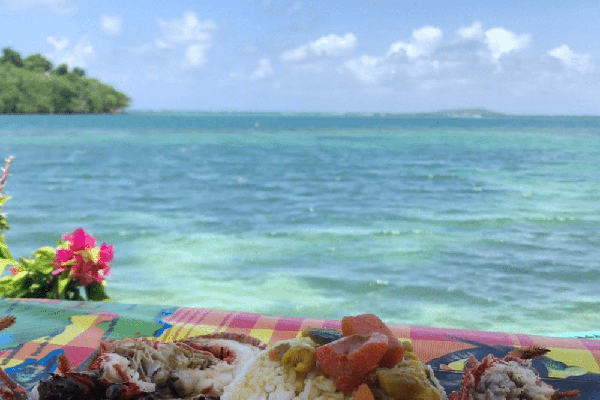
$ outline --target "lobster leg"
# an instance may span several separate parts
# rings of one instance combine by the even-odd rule
[[[26,391],[22,386],[17,383],[0,367],[0,380],[8,387],[10,391],[0,387],[0,395],[8,400],[28,400],[28,395]]]

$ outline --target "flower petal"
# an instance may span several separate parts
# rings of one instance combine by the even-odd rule
[[[109,262],[113,260],[114,254],[114,249],[113,245],[107,245],[106,243],[102,243],[101,247],[100,248],[100,260],[104,262]]]
[[[83,228],[77,228],[73,234],[73,244],[74,250],[79,250],[88,249],[92,248],[96,246],[96,239],[90,235],[87,234]]]

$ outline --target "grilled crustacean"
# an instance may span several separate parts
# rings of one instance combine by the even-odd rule
[[[100,400],[148,400],[171,399],[218,400],[225,386],[230,383],[245,363],[266,346],[254,338],[240,334],[222,332],[189,338],[183,340],[167,343],[141,338],[118,340],[101,343],[97,356],[90,364],[87,371],[75,372],[65,354],[61,355],[56,373],[49,379],[40,381],[33,390],[29,393],[0,368],[0,379],[7,388],[0,387],[0,398],[7,400],[73,400],[77,399]],[[0,320],[0,330],[14,324],[14,317],[6,317]]]
[[[0,387],[0,398],[8,400],[27,400],[29,399],[28,395],[26,391],[22,386],[17,383],[9,376],[5,372],[1,367],[0,369],[0,380],[5,384],[7,388]],[[15,316],[6,316],[1,318],[0,319],[0,331],[8,328],[13,325],[16,321]]]
[[[571,398],[579,396],[579,392],[575,390],[569,391],[555,391],[552,387],[541,380],[532,366],[531,359],[545,354],[550,351],[546,348],[533,346],[516,349],[503,358],[496,357],[490,354],[479,362],[473,356],[466,362],[461,391],[450,393],[449,400],[506,400],[521,399],[544,400],[558,400],[564,398]]]

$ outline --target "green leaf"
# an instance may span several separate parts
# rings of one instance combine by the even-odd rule
[[[60,298],[65,298],[65,291],[70,281],[70,277],[67,275],[59,278],[58,283],[58,293]]]
[[[54,259],[54,258],[56,254],[56,249],[52,247],[46,246],[35,251],[34,253],[37,257],[41,257],[45,259]]]
[[[0,297],[6,297],[8,293],[12,292],[14,289],[14,280],[13,276],[8,276],[1,279],[0,280]]]
[[[6,267],[10,265],[16,265],[18,264],[16,260],[6,259],[0,258],[0,275],[1,275]]]
[[[46,263],[39,266],[38,269],[39,272],[45,275],[50,275],[54,269],[54,267],[52,264],[48,263],[46,265]]]
[[[5,242],[3,235],[0,235],[0,259],[4,259],[12,261],[15,261],[12,256]]]
[[[4,230],[8,230],[10,229],[8,223],[7,224],[6,219],[1,213],[0,216],[0,231]]]
[[[27,279],[29,274],[25,271],[18,272],[18,274],[2,278],[0,287],[0,292],[3,297],[11,297],[9,298],[20,297],[19,293],[23,292],[23,287],[27,287],[26,286]]]
[[[55,249],[48,247],[43,247],[35,252],[35,258],[33,262],[34,266],[34,269],[44,274],[48,275],[54,270],[54,266],[52,262],[55,256]]]
[[[0,196],[0,207],[12,197],[9,196]]]
[[[110,300],[109,296],[106,293],[104,289],[104,285],[100,283],[93,283],[85,287],[86,295],[88,300],[97,301],[101,301]]]
[[[22,258],[20,258],[20,265],[26,270],[33,270],[34,268],[34,260]]]
[[[27,277],[29,273],[26,271],[21,271],[14,275],[13,278],[15,282],[23,280]]]
[[[1,279],[0,280],[0,288],[12,285],[13,284],[14,276],[10,275],[11,276],[6,276]]]
[[[78,283],[72,280],[71,280],[67,286],[64,296],[65,299],[70,300],[76,300],[81,301],[85,300],[81,295],[80,291],[80,287]]]

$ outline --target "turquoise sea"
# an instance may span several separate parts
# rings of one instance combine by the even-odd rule
[[[280,315],[331,318],[366,312],[376,313],[386,321],[419,325],[533,333],[599,330],[600,326],[600,117],[522,117],[474,118],[256,113],[130,113],[119,115],[93,116],[0,116],[0,158],[15,156],[5,193],[13,197],[3,208],[12,227],[5,236],[14,257],[27,256],[41,246],[54,245],[61,235],[82,226],[100,240],[115,245],[115,260],[106,291],[117,302],[206,307]]]

